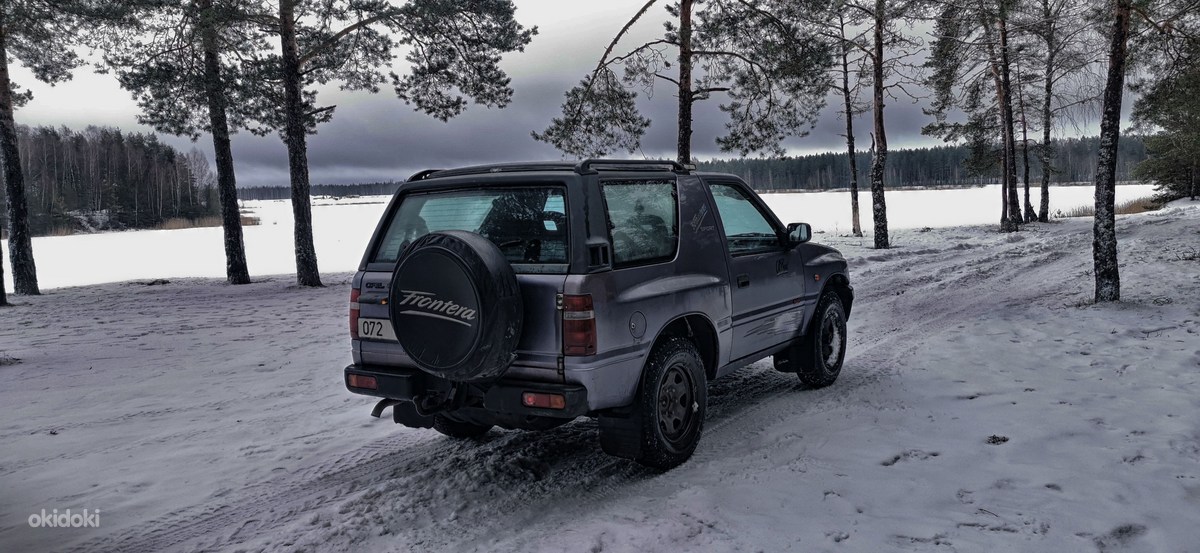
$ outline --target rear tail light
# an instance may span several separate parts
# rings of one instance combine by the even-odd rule
[[[527,407],[549,409],[561,410],[565,409],[565,397],[560,394],[541,393],[531,392],[524,392],[522,395],[522,404]]]
[[[348,374],[348,383],[350,387],[375,390],[377,389],[377,381],[374,376],[370,376],[353,374]]]
[[[592,355],[596,353],[596,322],[591,295],[563,295],[563,354],[567,356],[581,356]]]
[[[349,320],[350,332],[352,339],[358,339],[359,337],[358,332],[360,312],[359,303],[360,289],[356,288],[352,288],[349,303]]]

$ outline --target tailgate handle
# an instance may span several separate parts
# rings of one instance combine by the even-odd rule
[[[363,304],[371,304],[386,305],[387,303],[388,295],[384,294],[364,294],[359,297],[358,303]]]
[[[740,274],[742,275],[737,275],[736,279],[738,288],[745,288],[750,285],[749,274]]]

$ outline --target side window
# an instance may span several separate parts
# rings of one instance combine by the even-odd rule
[[[728,184],[710,183],[710,187],[726,236],[730,253],[736,255],[778,248],[780,244],[777,231],[743,192],[740,188]]]
[[[602,186],[607,212],[609,229],[613,244],[613,261],[617,266],[669,259],[675,256],[678,239],[676,185],[675,181],[655,180],[651,181],[603,181]]]

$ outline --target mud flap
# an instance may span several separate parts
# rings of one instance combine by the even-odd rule
[[[641,458],[642,432],[642,422],[641,413],[633,406],[629,406],[605,411],[599,414],[598,419],[600,442],[603,451],[607,454],[618,457],[635,460]]]
[[[433,428],[434,416],[426,416],[419,413],[414,403],[405,401],[395,404],[393,408],[393,418],[394,422],[412,428]]]

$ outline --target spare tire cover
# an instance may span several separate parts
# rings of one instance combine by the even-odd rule
[[[499,377],[513,361],[523,322],[522,301],[514,270],[494,243],[477,234],[463,231],[443,231],[427,234],[412,243],[397,264],[390,286],[389,315],[401,346],[417,366],[428,373],[454,381],[481,381]]]

